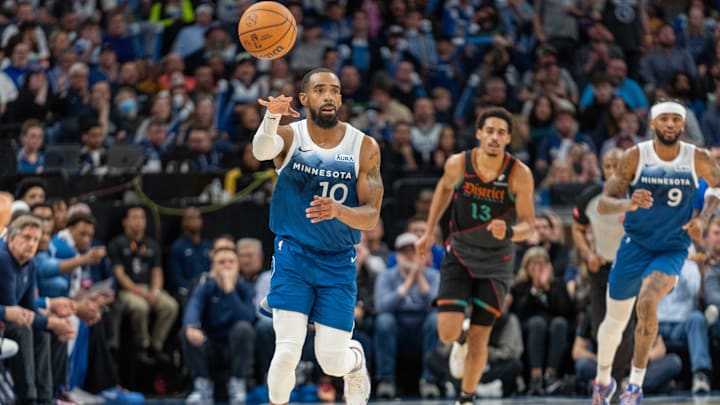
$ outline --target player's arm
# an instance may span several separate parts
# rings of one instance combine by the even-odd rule
[[[635,146],[624,152],[619,161],[617,169],[610,178],[606,181],[603,192],[598,202],[598,213],[603,214],[613,214],[635,210],[640,207],[649,208],[652,204],[652,198],[651,193],[647,190],[636,190],[631,198],[626,197],[630,185],[635,175],[639,161],[639,148]]]
[[[696,148],[695,155],[695,166],[697,175],[705,179],[708,184],[708,188],[705,194],[703,208],[697,218],[702,221],[703,229],[707,227],[720,202],[720,168],[712,158],[707,150]]]
[[[416,243],[416,251],[423,262],[429,253],[434,238],[433,233],[440,219],[449,205],[451,201],[456,184],[462,179],[465,165],[465,153],[459,153],[450,156],[445,162],[443,174],[436,185],[429,210],[427,221],[428,226],[425,234]]]
[[[511,240],[514,242],[519,242],[527,240],[534,233],[534,224],[535,214],[533,197],[534,193],[534,182],[532,173],[526,165],[518,161],[516,161],[510,185],[515,195],[515,209],[517,214],[518,222],[511,227],[512,231],[512,236]]]
[[[291,97],[286,97],[281,95],[276,98],[271,96],[266,100],[258,99],[258,103],[267,108],[267,110],[259,127],[252,141],[253,149],[253,155],[259,160],[274,160],[276,167],[280,167],[292,143],[292,129],[288,126],[279,126],[283,115],[299,117],[299,113],[290,107]]]
[[[329,197],[314,196],[314,200],[310,203],[310,207],[306,209],[306,216],[314,223],[335,218],[353,228],[363,230],[370,230],[375,227],[379,219],[384,187],[380,171],[380,150],[378,144],[373,138],[366,136],[363,140],[360,155],[360,164],[356,186],[359,207],[349,207],[339,203]]]

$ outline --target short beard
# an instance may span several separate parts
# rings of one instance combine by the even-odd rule
[[[319,110],[310,109],[311,120],[318,126],[324,129],[328,129],[332,128],[338,124],[338,116],[339,112],[336,110],[335,114],[329,117],[326,117],[321,114]]]
[[[682,132],[678,132],[677,136],[672,140],[669,140],[665,138],[661,131],[655,129],[655,134],[657,139],[664,145],[669,146],[673,146],[677,143],[680,138],[682,134]]]

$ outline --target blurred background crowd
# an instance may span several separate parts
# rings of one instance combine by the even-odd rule
[[[303,73],[320,65],[336,72],[343,87],[340,120],[352,123],[381,144],[385,196],[381,223],[358,244],[358,294],[355,335],[365,346],[377,397],[454,397],[456,386],[447,369],[448,347],[438,346],[433,307],[446,228],[439,228],[431,262],[417,265],[411,244],[424,232],[434,185],[448,156],[475,145],[475,118],[484,108],[500,106],[514,113],[517,124],[509,151],[532,167],[536,182],[536,235],[516,248],[517,279],[490,339],[489,367],[476,393],[481,396],[586,394],[594,371],[594,333],[588,309],[591,270],[573,245],[571,212],[583,190],[603,182],[604,157],[650,138],[647,109],[655,100],[672,96],[687,107],[685,141],[707,148],[720,163],[720,5],[713,1],[605,0],[292,0],[284,2],[297,20],[297,43],[288,57],[262,62],[243,52],[236,35],[238,17],[254,2],[246,0],[7,0],[0,2],[0,188],[13,194],[0,195],[18,221],[9,226],[0,259],[34,272],[35,282],[26,285],[38,299],[10,302],[0,287],[2,303],[36,313],[33,334],[13,324],[21,312],[5,310],[6,336],[19,341],[18,355],[5,361],[0,382],[0,400],[60,398],[67,402],[142,401],[143,395],[228,398],[236,403],[267,400],[265,379],[274,344],[271,322],[255,311],[268,289],[272,238],[267,227],[267,205],[272,188],[272,164],[253,159],[250,142],[263,114],[255,100],[281,94],[296,96]],[[646,392],[709,391],[720,367],[720,261],[720,221],[712,223],[705,238],[706,254],[690,256],[676,289],[660,308],[660,336],[651,356]],[[297,373],[293,401],[340,400],[342,384],[322,374],[314,360],[310,338]],[[39,228],[39,248],[26,260],[18,237]],[[403,283],[415,291],[405,300],[393,296]],[[21,359],[39,364],[32,373],[15,365]],[[429,296],[412,286],[429,283]]]

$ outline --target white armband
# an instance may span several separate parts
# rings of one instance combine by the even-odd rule
[[[284,141],[282,137],[276,134],[278,129],[282,115],[280,114],[272,114],[267,111],[252,141],[253,147],[253,154],[257,159],[262,161],[266,160],[270,160],[274,158],[281,152],[284,145]]]
[[[708,188],[705,193],[704,197],[707,198],[708,196],[712,196],[718,199],[720,199],[720,188],[718,187],[708,187]]]

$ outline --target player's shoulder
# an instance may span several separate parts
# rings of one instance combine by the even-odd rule
[[[514,159],[513,166],[510,173],[510,181],[513,182],[517,181],[524,182],[532,182],[534,177],[532,171],[528,165],[523,162],[519,159],[513,156]]]

